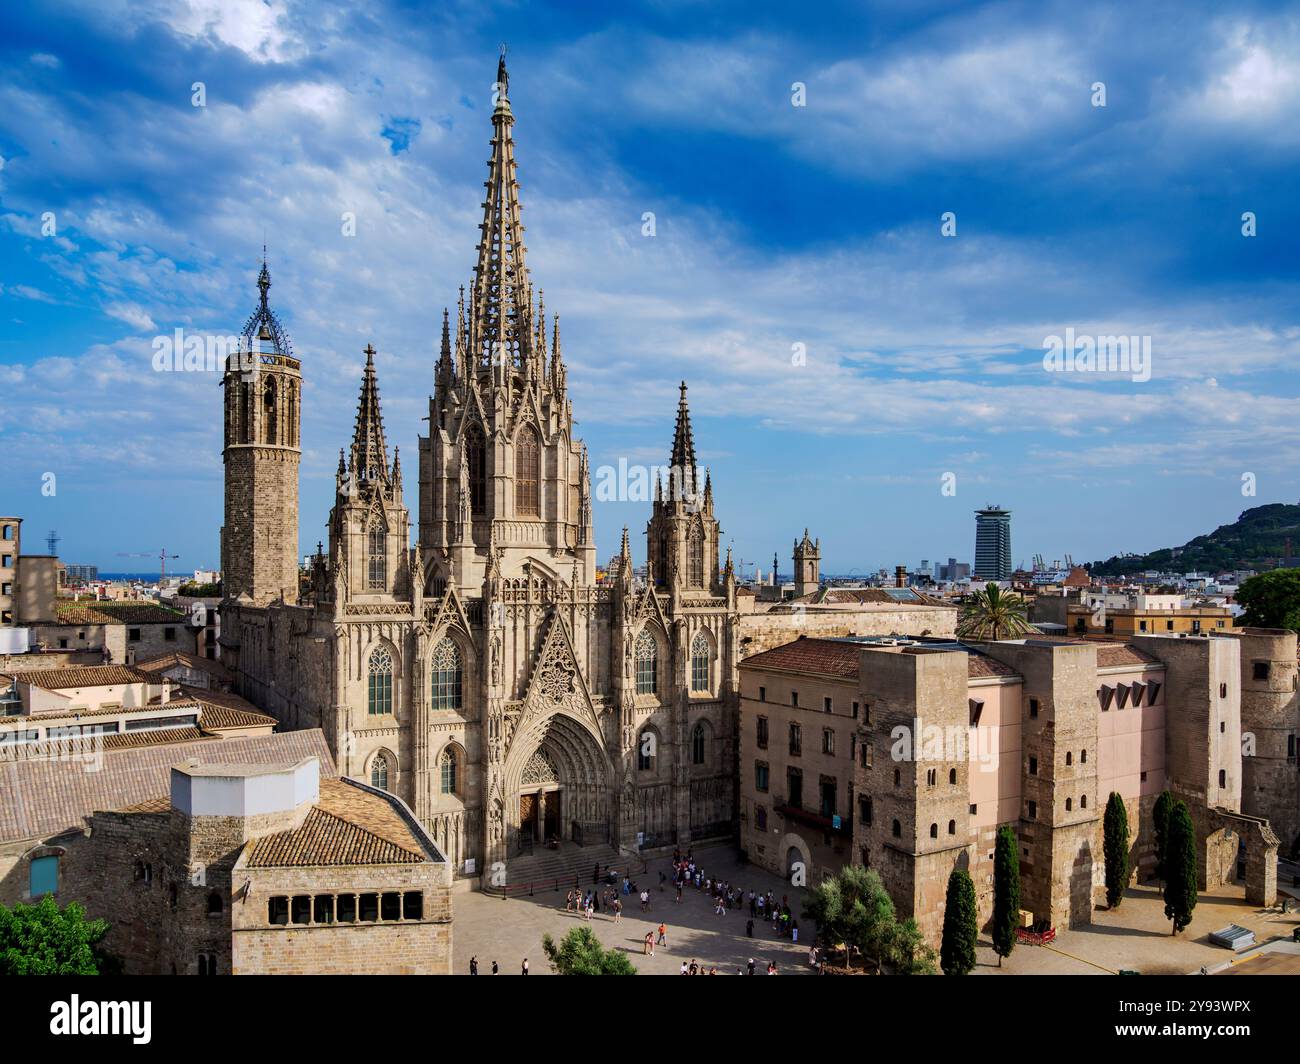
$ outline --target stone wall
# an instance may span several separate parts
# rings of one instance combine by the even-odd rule
[[[233,974],[389,974],[410,975],[451,974],[451,870],[445,865],[422,864],[305,868],[237,868],[241,887],[232,911]],[[275,896],[355,894],[422,891],[422,916],[418,919],[387,922],[274,925],[269,920],[269,900]]]
[[[793,608],[788,611],[741,614],[739,618],[740,652],[743,658],[769,650],[803,636],[810,638],[830,638],[854,636],[923,635],[952,636],[955,630],[956,608],[943,606],[924,606],[874,607],[868,606],[860,609]]]

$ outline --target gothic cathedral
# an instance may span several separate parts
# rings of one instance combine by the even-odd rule
[[[722,563],[711,478],[699,476],[684,382],[681,386],[668,481],[658,484],[647,532],[647,580],[635,580],[626,527],[615,567],[597,580],[588,450],[575,435],[557,314],[548,325],[540,291],[536,300],[526,262],[505,58],[500,63],[484,214],[472,285],[461,292],[454,324],[445,310],[426,437],[419,439],[417,544],[412,548],[399,455],[387,449],[373,349],[367,346],[352,444],[340,453],[327,539],[304,573],[297,560],[302,367],[269,303],[270,276],[263,262],[259,304],[244,329],[254,363],[226,371],[221,657],[237,676],[239,692],[290,728],[323,728],[341,772],[400,795],[432,833],[462,878],[475,878],[553,840],[649,848],[733,834],[738,645],[735,577],[729,555]]]

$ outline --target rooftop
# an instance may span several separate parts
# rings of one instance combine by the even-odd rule
[[[429,859],[424,847],[395,807],[392,800],[349,779],[321,780],[319,800],[298,828],[265,836],[252,844],[247,861],[248,867],[292,867],[418,863]]]

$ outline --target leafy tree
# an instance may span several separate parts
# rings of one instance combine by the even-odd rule
[[[891,938],[887,952],[889,962],[898,975],[938,975],[937,954],[927,942],[913,919],[909,918],[900,923],[893,923]]]
[[[1166,867],[1168,840],[1169,820],[1175,801],[1170,791],[1166,789],[1158,796],[1153,809],[1153,831],[1157,878],[1162,881],[1166,878]]]
[[[83,907],[73,901],[61,910],[52,895],[47,894],[36,904],[17,903],[10,909],[0,904],[0,975],[86,975],[111,974],[118,967],[115,961],[97,949],[97,945],[110,928],[106,920],[86,920]]]
[[[1238,622],[1242,626],[1300,630],[1300,568],[1270,570],[1249,578],[1241,584],[1235,596],[1237,602],[1245,608]]]
[[[1173,933],[1176,934],[1190,924],[1197,898],[1196,837],[1189,810],[1184,801],[1178,800],[1170,813],[1166,861],[1166,880],[1164,888],[1165,914],[1173,923]]]
[[[1111,792],[1103,821],[1103,846],[1107,903],[1109,908],[1114,909],[1120,906],[1129,877],[1129,831],[1125,804],[1118,792]]]
[[[883,960],[893,960],[891,952],[896,942],[897,925],[894,905],[877,872],[860,866],[846,866],[835,875],[825,880],[808,896],[803,909],[804,918],[815,922],[824,941],[833,946],[843,943],[851,954],[855,950],[874,961],[878,971]]]
[[[940,963],[944,973],[950,975],[966,975],[975,967],[978,935],[976,898],[973,882],[965,869],[954,869],[948,880],[940,955]]]
[[[1018,858],[1018,843],[1015,833],[1010,826],[1004,825],[999,829],[995,845],[994,892],[994,907],[992,925],[992,934],[994,949],[999,958],[999,968],[1003,958],[1011,955],[1016,943],[1016,930],[1019,923],[1020,901],[1020,880]]]
[[[558,945],[548,933],[543,936],[543,948],[553,970],[559,975],[637,975],[637,971],[625,953],[616,949],[604,949],[590,927],[579,927],[571,929]]]
[[[1003,591],[994,583],[989,582],[983,590],[972,591],[965,600],[956,630],[958,637],[993,640],[1018,637],[1035,632],[1035,628],[1028,622],[1025,601],[1020,596]]]

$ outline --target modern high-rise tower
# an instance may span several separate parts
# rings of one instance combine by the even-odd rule
[[[1010,532],[1010,520],[1011,512],[996,505],[990,505],[984,509],[975,511],[977,517],[975,555],[973,576],[975,580],[996,581],[1005,581],[1010,579],[1012,571]]]

